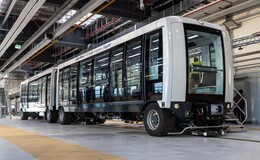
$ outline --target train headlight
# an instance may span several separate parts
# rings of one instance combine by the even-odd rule
[[[177,109],[179,109],[180,106],[177,102],[175,105],[174,103],[174,108]]]
[[[212,115],[221,114],[223,113],[223,105],[221,104],[211,104],[211,113]]]
[[[227,104],[227,108],[230,108],[230,104]]]

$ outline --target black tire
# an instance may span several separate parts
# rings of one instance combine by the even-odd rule
[[[50,123],[56,123],[58,119],[58,112],[54,110],[51,110],[47,109],[46,112],[46,118],[49,124]]]
[[[63,107],[60,107],[59,112],[59,116],[60,124],[65,125],[71,124],[72,118],[71,113],[67,112],[65,112]]]
[[[21,111],[21,115],[20,116],[21,120],[28,120],[29,114],[28,112],[23,112],[22,108]]]
[[[104,124],[106,121],[106,119],[104,118],[102,119],[97,119],[97,123],[100,124]]]
[[[91,125],[95,124],[94,120],[92,119],[86,119],[85,121],[86,125]]]
[[[145,111],[144,118],[144,120],[145,128],[148,134],[152,136],[163,136],[168,134],[166,133],[173,131],[176,127],[176,120],[174,115],[167,110],[165,109],[161,109],[156,103],[152,103],[148,105]]]

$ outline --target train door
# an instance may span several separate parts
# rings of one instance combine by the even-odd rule
[[[33,82],[29,82],[28,93],[28,108],[31,108],[29,109],[36,107],[39,100],[38,85],[38,81],[31,81]]]
[[[70,104],[77,104],[77,94],[78,96],[77,92],[78,94],[77,87],[78,89],[77,85],[78,71],[78,63],[73,65],[72,64],[70,71],[69,86],[70,90],[69,88],[69,94]]]
[[[128,101],[132,101],[141,100],[142,98],[142,78],[141,80],[142,72],[142,47],[142,43],[141,38],[138,38],[131,41],[126,44],[126,71],[125,80],[126,100]]]
[[[145,77],[146,99],[149,100],[161,100],[162,98],[163,85],[162,81],[163,73],[163,67],[162,38],[162,32],[160,29],[159,31],[153,32],[147,35],[146,36],[146,43],[145,62]]]
[[[27,94],[28,90],[28,83],[25,83],[21,85],[20,103],[22,108],[27,108],[28,106],[27,107],[27,102],[28,92]]]
[[[110,96],[109,101],[115,102],[120,101],[124,101],[125,99],[124,95],[125,91],[123,81],[123,75],[124,77],[123,70],[123,46],[119,47],[112,49],[111,54],[110,73]],[[108,94],[107,96],[109,96]]]
[[[67,106],[69,103],[69,94],[70,88],[69,84],[70,76],[70,68],[68,67],[69,68],[65,68],[63,71],[62,78],[61,78],[62,80],[62,84],[61,82],[62,86],[61,88],[62,100],[62,106]]]
[[[46,84],[47,82],[46,87],[46,107],[50,106],[50,101],[51,97],[50,99],[51,85],[51,76],[49,75],[48,74],[47,79]]]
[[[46,97],[49,97],[49,101],[47,100],[47,105],[50,111],[51,110],[56,110],[56,106],[58,106],[59,102],[58,88],[60,87],[58,81],[57,83],[58,75],[58,71],[55,69],[53,69],[51,73],[52,74],[48,76],[47,89],[48,87],[47,91],[47,95],[48,94],[50,95]],[[49,102],[49,105],[48,103]]]
[[[78,82],[79,86],[78,96],[78,100],[79,104],[84,103],[92,103],[93,101],[93,76],[92,78],[93,72],[93,60],[85,60],[81,62],[80,61],[79,72],[79,78]]]
[[[109,53],[103,53],[102,55],[95,58],[94,69],[94,102],[108,102],[108,98],[107,95],[109,92],[108,93],[109,79]]]
[[[42,78],[42,82],[41,91],[42,91],[41,98],[41,107],[46,107],[46,81],[47,83],[46,79],[47,77],[46,76]]]

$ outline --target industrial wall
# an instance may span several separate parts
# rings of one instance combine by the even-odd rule
[[[243,89],[245,97],[248,102],[249,116],[247,121],[260,124],[260,97],[259,99],[260,93],[260,43],[258,43],[240,47],[233,50],[234,58],[235,85],[236,89]],[[234,15],[233,18],[234,21],[239,24],[239,28],[232,30],[232,38],[234,39],[242,37],[249,36],[260,33],[260,24],[259,26],[260,18],[260,7],[253,9]],[[250,41],[250,39],[247,40]]]
[[[259,39],[253,38],[255,39],[249,38],[244,42],[249,42],[254,40],[258,40],[258,43],[253,44],[249,44],[245,46],[239,47],[234,48],[232,53],[234,58],[233,59],[235,83],[234,86],[237,90],[241,89],[244,91],[244,95],[248,103],[248,117],[247,122],[257,123],[260,124],[260,97],[259,99],[260,93],[260,46]],[[253,8],[246,10],[241,11],[232,15],[228,15],[225,17],[219,18],[213,22],[225,27],[223,23],[231,19],[238,24],[238,27],[229,30],[231,39],[233,40],[239,38],[246,37],[258,34],[260,34],[260,6],[254,6]]]

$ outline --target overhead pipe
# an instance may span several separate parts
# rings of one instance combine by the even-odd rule
[[[247,8],[255,6],[259,4],[260,4],[260,1],[258,0],[250,0],[245,2],[234,6],[226,9],[222,11],[216,13],[200,19],[200,20],[207,21],[212,21],[218,18],[232,13],[243,10]]]
[[[252,52],[245,53],[237,54],[233,55],[233,58],[237,58],[251,55],[259,54],[259,51],[254,51]]]
[[[56,53],[52,54],[52,57],[56,57],[65,53],[66,52],[67,52],[72,49],[69,47],[69,48],[62,47],[64,48],[61,48],[60,52],[59,50],[58,53]]]
[[[167,4],[171,2],[173,2],[173,0],[169,0],[167,1],[162,3],[153,8],[153,10],[154,10],[166,5]]]
[[[12,1],[7,11],[3,21],[0,26],[1,29],[2,27],[5,23],[9,16],[17,1],[18,0],[12,0]]]
[[[259,65],[260,63],[260,62],[255,62],[257,63],[253,63],[242,65],[234,65],[235,68],[245,67],[255,65]],[[256,58],[256,60],[257,60],[257,59]]]
[[[234,63],[238,63],[250,61],[256,60],[260,59],[260,57],[254,57],[256,58],[251,58],[242,60],[238,60],[234,61]]]
[[[64,57],[65,56],[77,51],[78,50],[80,49],[77,48],[72,49],[71,51],[69,51],[66,53],[65,53]]]
[[[83,40],[85,40],[90,37],[94,35],[95,34],[96,34],[101,31],[110,26],[113,24],[114,24],[122,20],[121,16],[120,18],[117,18],[110,21],[104,25],[91,32],[86,35],[87,36],[82,37]]]
[[[121,24],[110,30],[105,33],[102,34],[98,37],[101,37],[110,33],[121,28],[122,27],[128,24],[134,22],[130,20],[127,21]]]
[[[226,0],[217,0],[219,1],[215,1],[209,4],[199,8],[195,10],[182,15],[182,16],[187,17],[193,14],[205,9],[217,4],[221,2],[224,2]]]
[[[49,19],[49,20],[44,23],[28,40],[24,43],[21,49],[16,51],[9,59],[9,61],[7,61],[0,67],[0,71],[2,71],[6,67],[16,58],[24,51],[38,38],[44,33],[45,33],[48,28],[49,28],[63,15],[73,6],[79,1],[77,0],[67,0],[62,6],[55,11]]]
[[[67,28],[63,26],[61,26],[56,30],[55,35],[54,33],[56,39],[54,40],[46,39],[42,40],[39,44],[37,44],[35,48],[27,53],[24,57],[19,60],[12,66],[8,68],[0,78],[2,78],[9,73],[14,70],[19,66],[25,62],[25,63],[36,57],[38,55],[42,53],[57,42],[58,42],[58,36],[60,36],[58,33],[62,34],[63,33],[59,30],[63,30],[65,31],[72,25],[74,24],[72,20],[70,20],[64,23],[66,23],[65,25],[69,23],[71,25],[67,25]],[[77,19],[76,21],[81,18],[79,15],[80,13],[82,17],[87,14],[85,11],[89,11],[90,12],[94,10],[95,8],[91,5],[89,5],[89,3],[93,4],[95,1],[100,3],[99,5],[100,5],[107,0],[102,0],[96,1],[97,0],[93,0],[89,2],[83,7],[81,8],[79,12],[78,12],[72,17],[70,18]],[[105,5],[101,8],[94,12],[94,13],[79,24],[74,27],[65,33],[63,36],[65,36],[70,33],[78,27],[83,23],[93,16],[101,11],[109,5],[116,1],[115,0],[111,0],[110,2]],[[88,6],[90,7],[86,9],[85,6]],[[93,10],[88,10],[91,8]]]
[[[10,46],[20,33],[33,17],[38,10],[39,10],[46,0],[30,0],[27,4],[25,8],[24,8],[22,12],[7,35],[3,41],[0,46],[1,51],[0,52],[0,58]]]

